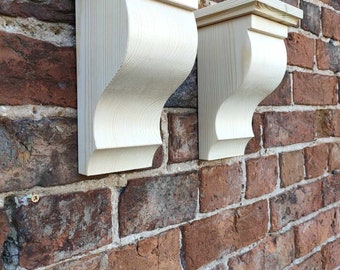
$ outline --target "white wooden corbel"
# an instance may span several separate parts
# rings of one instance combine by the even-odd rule
[[[301,10],[277,0],[229,0],[202,9],[195,12],[198,29],[198,106],[199,120],[199,159],[210,160],[242,155],[249,140],[253,137],[252,122],[252,116],[259,102],[263,99],[277,87],[283,78],[286,69],[287,57],[284,40],[287,36],[289,26],[295,26],[302,15]]]
[[[78,107],[78,123],[79,173],[87,175],[94,175],[140,168],[150,167],[156,150],[162,142],[160,132],[160,117],[164,104],[169,97],[184,80],[190,72],[194,63],[197,51],[197,28],[193,12],[197,7],[197,0],[76,0],[77,28]]]

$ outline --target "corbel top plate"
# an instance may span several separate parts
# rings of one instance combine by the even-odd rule
[[[226,21],[234,18],[243,16],[253,14],[275,21],[288,26],[295,26],[299,19],[303,18],[303,11],[295,7],[282,2],[278,0],[227,0],[229,1],[222,2],[216,5],[212,5],[208,7],[198,10],[195,13],[197,24],[199,28],[220,22]]]
[[[197,0],[183,0],[158,0],[158,1],[173,5],[186,9],[192,11],[196,10],[198,8],[198,4]]]

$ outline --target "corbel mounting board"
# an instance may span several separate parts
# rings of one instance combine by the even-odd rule
[[[289,26],[295,26],[302,15],[302,10],[289,5],[277,0],[229,0],[202,9],[195,12],[198,30],[198,97],[199,133],[199,159],[210,160],[242,155],[249,140],[253,137],[252,122],[252,116],[259,102],[274,90],[280,83],[286,70],[287,56],[284,40],[287,36]]]
[[[165,102],[190,73],[195,60],[197,49],[197,28],[193,12],[197,7],[197,0],[76,0],[77,28],[78,115],[78,135],[79,173],[87,175],[94,175],[147,167],[151,166],[154,153],[161,143],[160,127],[159,126],[161,113]]]

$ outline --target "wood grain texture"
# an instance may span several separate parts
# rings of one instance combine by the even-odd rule
[[[198,61],[198,98],[199,132],[199,155],[200,159],[210,160],[243,155],[246,144],[253,137],[252,124],[253,114],[259,102],[274,90],[280,83],[285,73],[287,57],[284,40],[287,36],[288,28],[286,23],[280,23],[275,20],[270,20],[265,16],[258,16],[256,12],[245,16],[235,17],[229,20],[215,20],[214,16],[220,17],[221,13],[230,11],[224,9],[232,5],[232,10],[240,11],[249,0],[232,0],[224,3],[211,6],[210,11],[197,11],[196,15],[197,21],[202,16],[209,16],[210,23],[199,28]],[[236,7],[238,2],[242,7]],[[296,24],[298,18],[294,16]]]
[[[190,72],[194,63],[197,50],[197,30],[194,16],[187,6],[194,1],[177,0],[165,2],[176,2],[176,5],[152,0],[76,0],[77,26],[78,105],[79,173],[87,175],[93,175],[149,167],[151,166],[154,153],[161,143],[160,128],[160,117],[164,104],[169,97],[184,80]]]

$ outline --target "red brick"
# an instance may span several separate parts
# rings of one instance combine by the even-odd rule
[[[340,169],[340,143],[336,143],[332,144],[329,144],[329,161],[328,159],[329,167],[329,171],[334,173],[335,171],[333,170],[337,170]]]
[[[288,232],[278,235],[271,237],[266,238],[263,242],[248,252],[244,254],[231,258],[228,263],[229,270],[242,270],[259,269],[263,270],[282,269],[291,263],[295,257],[294,242],[294,235],[293,231],[288,231]]]
[[[14,190],[20,190],[36,186],[52,186],[66,184],[87,179],[87,178],[78,174],[77,135],[77,120],[70,118],[45,118],[36,121],[28,119],[24,119],[12,120],[4,118],[0,118],[0,171],[1,175],[0,182],[0,192],[4,192]]]
[[[332,270],[339,266],[340,264],[340,239],[338,239],[334,241],[330,243],[329,243],[324,247],[323,247],[321,253],[322,251],[324,266],[323,270]]]
[[[339,137],[340,135],[340,111],[338,110],[318,110],[317,113],[317,137],[325,137],[334,136]]]
[[[262,238],[266,235],[268,223],[268,210],[266,201],[261,201],[251,205],[239,208],[234,211],[226,211],[202,220],[196,221],[190,224],[185,225],[182,230],[183,238],[184,258],[188,270],[196,269],[208,263],[224,254],[248,245]]]
[[[328,145],[326,144],[321,144],[319,145],[305,148],[304,152],[305,156],[305,160],[306,178],[314,178],[322,175],[327,171],[328,163]]]
[[[320,0],[323,2],[329,5],[335,9],[340,10],[340,2],[337,0]]]
[[[290,105],[291,103],[291,84],[290,73],[286,72],[284,77],[281,82],[279,86],[269,95],[260,103],[260,106],[271,106]]]
[[[297,72],[293,72],[293,88],[294,100],[295,104],[310,105],[337,105],[337,86],[338,82],[337,77],[333,76],[327,76],[315,74]]]
[[[285,187],[303,180],[304,176],[304,157],[302,149],[297,151],[287,152],[281,153],[279,158],[280,170],[281,187]]]
[[[51,105],[76,108],[77,95],[76,86],[76,50],[72,47],[57,47],[47,42],[36,40],[22,35],[0,32],[0,104],[11,105],[36,104]]]
[[[340,14],[336,13],[336,12],[326,8],[322,8],[322,17],[321,15],[322,21],[322,28],[323,34],[324,36],[338,40],[340,40],[340,27],[339,29],[340,21]]]
[[[338,173],[334,175],[331,175],[323,179],[323,188],[322,192],[324,203],[325,206],[335,202],[340,201],[340,174]]]
[[[179,229],[168,231],[155,237],[145,239],[140,241],[136,244],[132,244],[121,248],[112,250],[108,254],[109,263],[108,264],[108,270],[124,269],[154,269],[165,270],[169,269],[174,270],[181,270],[180,257],[180,240]]]
[[[326,43],[318,39],[317,44],[316,56],[318,68],[324,70],[330,70],[334,72],[339,72],[340,70],[340,46],[334,46],[333,42]]]
[[[335,229],[336,231],[336,218],[334,209],[321,213],[316,217],[304,223],[294,227],[295,234],[296,256],[298,258],[306,255],[316,247],[322,244],[328,240],[328,239],[336,234]]]
[[[181,114],[168,114],[169,128],[169,162],[171,163],[187,161],[198,159],[198,137],[197,114],[189,113],[185,113]]]
[[[192,173],[188,174],[183,174],[146,178],[130,180],[127,186],[120,196],[119,206],[119,231],[121,236],[132,234],[180,223],[194,218],[196,213],[197,205],[199,181],[197,173]]]
[[[101,266],[105,263],[102,255],[95,255],[93,256],[85,257],[78,259],[74,261],[70,261],[63,263],[57,265],[51,268],[48,269],[53,270],[95,270],[102,269]]]
[[[298,66],[306,68],[312,69],[314,65],[314,39],[307,38],[306,36],[296,33],[289,33],[287,39],[285,40],[287,49],[288,63],[290,65]]]
[[[30,17],[35,17],[40,20],[44,21],[55,22],[62,22],[74,24],[75,22],[75,6],[74,1],[70,0],[50,0],[28,1],[15,0],[7,1],[0,1],[0,14],[9,16]]]
[[[301,263],[290,269],[292,270],[323,270],[322,260],[322,256],[320,252],[318,252],[314,254]]]
[[[3,259],[5,259],[5,254],[2,254],[3,252],[3,247],[6,240],[10,231],[10,226],[8,218],[6,213],[5,210],[1,209],[0,210],[0,253],[2,256],[0,260],[0,269],[3,269]]]
[[[271,147],[278,146],[289,145],[302,142],[311,142],[314,138],[316,128],[315,127],[315,113],[312,111],[295,111],[293,112],[270,112],[264,113],[264,129],[263,133],[264,139],[264,147]]]
[[[201,169],[199,174],[200,178],[200,211],[205,212],[212,211],[217,209],[222,208],[234,203],[240,202],[241,198],[242,186],[242,178],[243,174],[240,162],[230,166],[226,165],[223,166],[207,167]]]
[[[281,194],[274,197],[270,199],[271,219],[271,230],[276,231],[285,226],[290,222],[298,219],[322,208],[322,196],[319,195],[322,194],[322,186],[320,181],[305,185],[304,185]]]
[[[313,4],[303,1],[301,1],[300,6],[300,7],[303,11],[303,18],[301,21],[301,28],[314,34],[318,36],[320,32],[321,28],[320,23],[321,13],[319,7]]]
[[[278,177],[278,163],[277,156],[269,156],[267,157],[263,157],[246,160],[246,165],[247,179],[246,188],[246,198],[248,199],[256,197],[272,192],[275,188],[277,183]]]
[[[281,0],[281,1],[294,6],[297,7],[298,7],[298,0]]]
[[[260,151],[261,147],[261,127],[262,119],[261,114],[255,113],[254,113],[252,121],[252,128],[254,133],[254,137],[247,143],[245,150],[245,154],[255,153],[256,152]]]
[[[101,189],[85,192],[78,192],[69,194],[53,195],[42,197],[37,204],[30,203],[28,206],[22,206],[18,208],[13,207],[13,222],[16,226],[19,242],[21,247],[19,255],[21,267],[32,269],[42,266],[48,265],[73,256],[111,243],[112,239],[111,233],[112,227],[111,192],[107,189]]]

